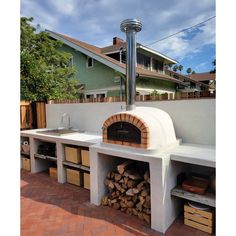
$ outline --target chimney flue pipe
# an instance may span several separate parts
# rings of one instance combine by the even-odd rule
[[[137,59],[136,48],[136,33],[142,30],[142,25],[140,21],[136,19],[127,19],[123,21],[122,20],[120,27],[121,31],[126,33],[126,110],[131,110],[135,109],[136,84],[136,63]]]

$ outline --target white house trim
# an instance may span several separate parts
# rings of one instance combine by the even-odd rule
[[[151,93],[155,90],[159,93],[161,94],[164,93],[175,93],[175,90],[167,89],[164,90],[162,89],[146,88],[138,87],[137,86],[136,91],[140,93],[140,95],[147,95]]]
[[[175,64],[178,63],[178,62],[173,59],[172,59],[168,57],[163,54],[160,53],[156,51],[146,47],[140,44],[137,44],[137,49],[139,48],[151,53],[163,58],[169,61],[170,62]],[[120,52],[120,50],[116,50],[112,51],[106,52],[103,54],[107,55]],[[125,47],[123,50],[124,51],[126,51]]]
[[[102,89],[86,90],[84,92],[85,94],[100,93],[104,93],[106,91],[115,91],[120,89],[120,86],[110,86],[112,87],[100,88]]]
[[[98,94],[104,94],[106,98],[107,96],[107,90],[103,90],[97,91],[93,90],[95,91],[88,91],[84,93],[85,97],[88,95],[93,95],[94,97],[95,98],[96,98]]]
[[[119,53],[121,51],[119,50],[114,50],[116,51],[111,51],[103,53],[103,54],[107,55],[115,53]]]
[[[156,51],[146,47],[142,45],[140,45],[136,48],[140,48],[144,50],[154,54],[163,58],[174,64],[178,63],[178,62],[160,53]]]

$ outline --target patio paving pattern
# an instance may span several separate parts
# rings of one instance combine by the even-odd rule
[[[85,189],[65,183],[60,185],[56,180],[51,178],[45,173],[32,174],[23,170],[21,172],[21,236],[108,236],[132,236],[136,235],[149,236],[147,235],[159,236],[164,235],[151,229],[148,225],[134,216],[129,215],[109,207],[92,205],[89,201],[89,191]],[[194,229],[183,224],[183,220],[180,216],[170,227],[165,234],[167,236],[209,236],[209,234]]]

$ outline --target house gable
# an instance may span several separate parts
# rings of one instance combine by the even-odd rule
[[[81,52],[86,55],[102,63],[111,68],[124,74],[126,70],[123,64],[123,66],[118,66],[115,60],[116,59],[109,60],[111,59],[101,53],[99,53],[100,49],[90,45],[88,46],[91,46],[91,50],[89,50],[81,45],[78,45],[78,40],[76,45],[75,41],[74,43],[72,38],[52,32],[53,31],[46,30],[52,38],[56,39],[63,42],[66,45],[76,50]],[[93,52],[94,50],[95,48],[97,52],[95,53]],[[102,55],[97,55],[100,54]]]
[[[114,77],[118,75],[116,71],[115,70],[96,60],[93,61],[93,67],[89,68],[87,66],[87,62],[88,56],[85,54],[70,47],[70,46],[63,44],[63,45],[60,50],[70,53],[73,55],[73,66],[75,67],[76,71],[75,77],[78,79],[80,84],[85,84],[85,90],[90,90],[106,88],[105,90],[110,88],[108,87],[111,87],[118,86],[118,84],[114,82]],[[119,89],[118,87],[116,88]]]

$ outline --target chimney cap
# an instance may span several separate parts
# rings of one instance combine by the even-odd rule
[[[120,28],[122,32],[128,32],[133,31],[137,32],[141,31],[142,27],[142,23],[137,19],[125,19],[127,20],[123,20],[121,23]]]

